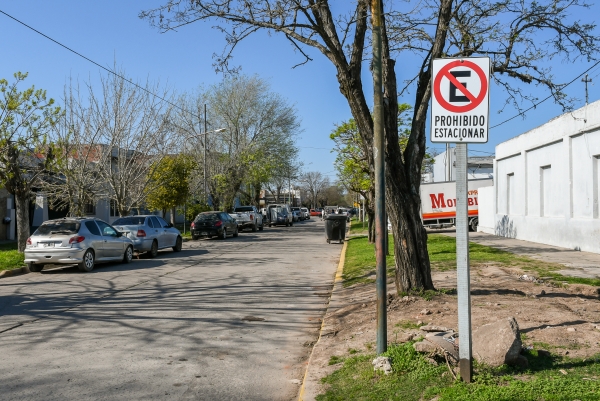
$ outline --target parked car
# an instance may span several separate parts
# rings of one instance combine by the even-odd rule
[[[191,224],[190,230],[192,234],[192,239],[196,240],[202,237],[210,238],[217,237],[220,239],[226,239],[228,235],[232,235],[233,237],[237,237],[239,232],[238,226],[236,220],[230,216],[225,212],[217,211],[199,213]]]
[[[258,210],[255,206],[241,206],[234,208],[234,212],[229,215],[236,220],[238,224],[238,228],[242,230],[246,228],[250,228],[254,232],[263,230],[263,216]]]
[[[152,215],[140,215],[136,216],[129,216],[120,218],[114,221],[113,225],[117,230],[122,232],[133,241],[135,252],[147,252],[149,256],[153,258],[157,256],[159,249],[172,248],[174,252],[179,252],[182,248],[182,239],[180,231],[160,217]]]
[[[270,219],[269,222],[269,226],[278,225],[293,226],[293,218],[291,208],[286,204],[273,204],[268,206],[268,211]]]
[[[291,210],[292,208],[293,221],[296,222],[303,220],[302,213],[300,209],[300,207],[292,207]]]
[[[99,219],[93,218],[80,218],[74,217],[46,221],[27,239],[25,253],[25,262],[31,272],[40,272],[46,264],[77,264],[80,271],[88,272],[92,271],[96,263],[102,262],[117,261],[128,263],[132,262],[134,248],[132,240],[125,236],[107,223]]]
[[[321,211],[316,209],[310,209],[310,215],[313,216],[321,216]]]
[[[308,208],[302,206],[301,211],[305,220],[310,219],[311,214],[309,212]]]

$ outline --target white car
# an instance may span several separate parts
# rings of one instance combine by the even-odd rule
[[[176,253],[182,250],[182,238],[178,229],[174,228],[172,224],[168,223],[159,216],[149,215],[140,215],[138,216],[129,216],[119,218],[113,222],[113,226],[119,231],[124,233],[127,237],[133,241],[135,251],[140,252],[147,252],[150,257],[156,257],[159,249],[172,248]]]
[[[302,206],[301,211],[303,215],[303,219],[305,219],[306,220],[312,218],[310,217],[310,213],[308,209],[309,208],[303,207]]]

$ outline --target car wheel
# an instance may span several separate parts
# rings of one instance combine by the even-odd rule
[[[39,272],[43,269],[44,265],[39,264],[27,263],[27,267],[30,272]]]
[[[198,237],[200,236],[192,235],[192,240],[197,240],[200,238]]]
[[[219,238],[219,239],[224,240],[227,238],[227,233],[225,228],[224,227],[222,234]]]
[[[123,263],[127,264],[132,262],[133,258],[133,248],[130,246],[129,245],[125,251],[123,259]]]
[[[233,237],[238,237],[239,233],[239,230],[237,226],[233,234]]]
[[[287,221],[286,220],[285,226],[288,227],[290,226],[290,223]]]
[[[290,227],[293,226],[294,222],[293,224],[293,220],[290,224]]]
[[[176,243],[174,247],[172,248],[174,252],[180,252],[182,249],[182,239],[179,235],[176,240]]]
[[[264,227],[264,226],[265,225],[261,224],[258,229],[259,231],[263,231]]]
[[[252,228],[252,232],[256,232],[257,230],[257,226],[255,223]]]
[[[154,240],[152,244],[151,249],[148,253],[149,257],[151,258],[155,258],[158,254],[158,245],[156,240]]]
[[[91,249],[87,249],[84,254],[82,262],[78,264],[78,269],[83,272],[90,272],[93,270],[95,262],[95,257],[94,253]]]

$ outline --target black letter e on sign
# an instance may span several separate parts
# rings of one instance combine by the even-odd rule
[[[450,84],[449,102],[471,102],[466,96],[461,95],[457,95],[457,88],[451,81]],[[456,71],[454,72],[450,72],[453,76],[457,78],[462,77],[471,77],[471,71]],[[467,89],[467,83],[461,82],[461,83]]]

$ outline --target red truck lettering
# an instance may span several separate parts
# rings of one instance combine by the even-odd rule
[[[430,194],[431,201],[432,203],[432,207],[433,209],[442,207],[445,208],[446,206],[443,193],[438,193],[437,196],[434,194]]]

